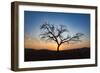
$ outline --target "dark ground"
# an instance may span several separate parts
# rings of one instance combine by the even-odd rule
[[[58,60],[71,59],[79,59],[90,58],[90,48],[83,48],[71,50],[64,50],[59,52],[55,51],[47,50],[44,49],[42,50],[28,49],[26,48],[24,51],[24,61],[37,61],[50,60]]]

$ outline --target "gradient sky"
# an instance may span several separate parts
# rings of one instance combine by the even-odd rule
[[[50,42],[49,40],[49,42],[42,40],[41,40],[39,35],[41,34],[40,25],[41,25],[46,22],[50,23],[51,24],[58,25],[62,24],[67,26],[68,30],[71,32],[68,32],[72,35],[73,35],[78,32],[83,33],[84,35],[81,40],[82,40],[82,42],[78,42],[73,44],[66,45],[68,44],[65,44],[63,45],[59,48],[63,50],[64,49],[78,48],[85,47],[90,47],[90,15],[88,14],[71,13],[66,13],[50,12],[41,12],[37,11],[39,12],[35,11],[24,11],[24,38],[25,36],[24,40],[25,44],[24,43],[25,47],[26,48],[41,49],[45,49],[56,50],[57,44],[54,42]]]

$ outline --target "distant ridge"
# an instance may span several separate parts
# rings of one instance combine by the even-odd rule
[[[68,50],[63,50],[59,52],[51,50],[44,49],[38,50],[29,48],[25,48],[24,53],[24,61],[38,61],[51,60],[57,60],[70,59],[83,59],[90,58],[90,48],[85,47],[83,48],[74,49]]]

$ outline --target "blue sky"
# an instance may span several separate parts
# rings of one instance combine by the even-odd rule
[[[40,24],[41,25],[45,22],[52,23],[50,24],[58,25],[62,24],[67,26],[67,27],[71,33],[72,34],[74,34],[78,32],[85,34],[85,38],[89,40],[90,36],[90,14],[86,14],[72,13],[65,13],[51,12],[46,12],[32,11],[24,11],[24,32],[25,36],[28,35],[26,36],[30,35],[30,37],[38,37],[41,32],[40,28]]]
[[[25,11],[24,14],[25,18],[24,16],[25,21],[24,19],[24,23],[25,29],[24,27],[25,31],[25,34],[27,32],[31,32],[33,29],[38,27],[39,29],[39,26],[43,24],[45,22],[49,22],[49,23],[58,25],[61,24],[66,25],[70,31],[74,33],[75,32],[80,32],[88,34],[90,33],[89,29],[90,31],[90,15],[88,14],[81,14],[77,13],[79,14],[75,13],[61,13],[47,12],[39,12],[29,11]]]

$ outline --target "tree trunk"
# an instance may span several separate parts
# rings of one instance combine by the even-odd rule
[[[59,49],[60,45],[58,45],[57,48],[57,52],[59,52]]]

